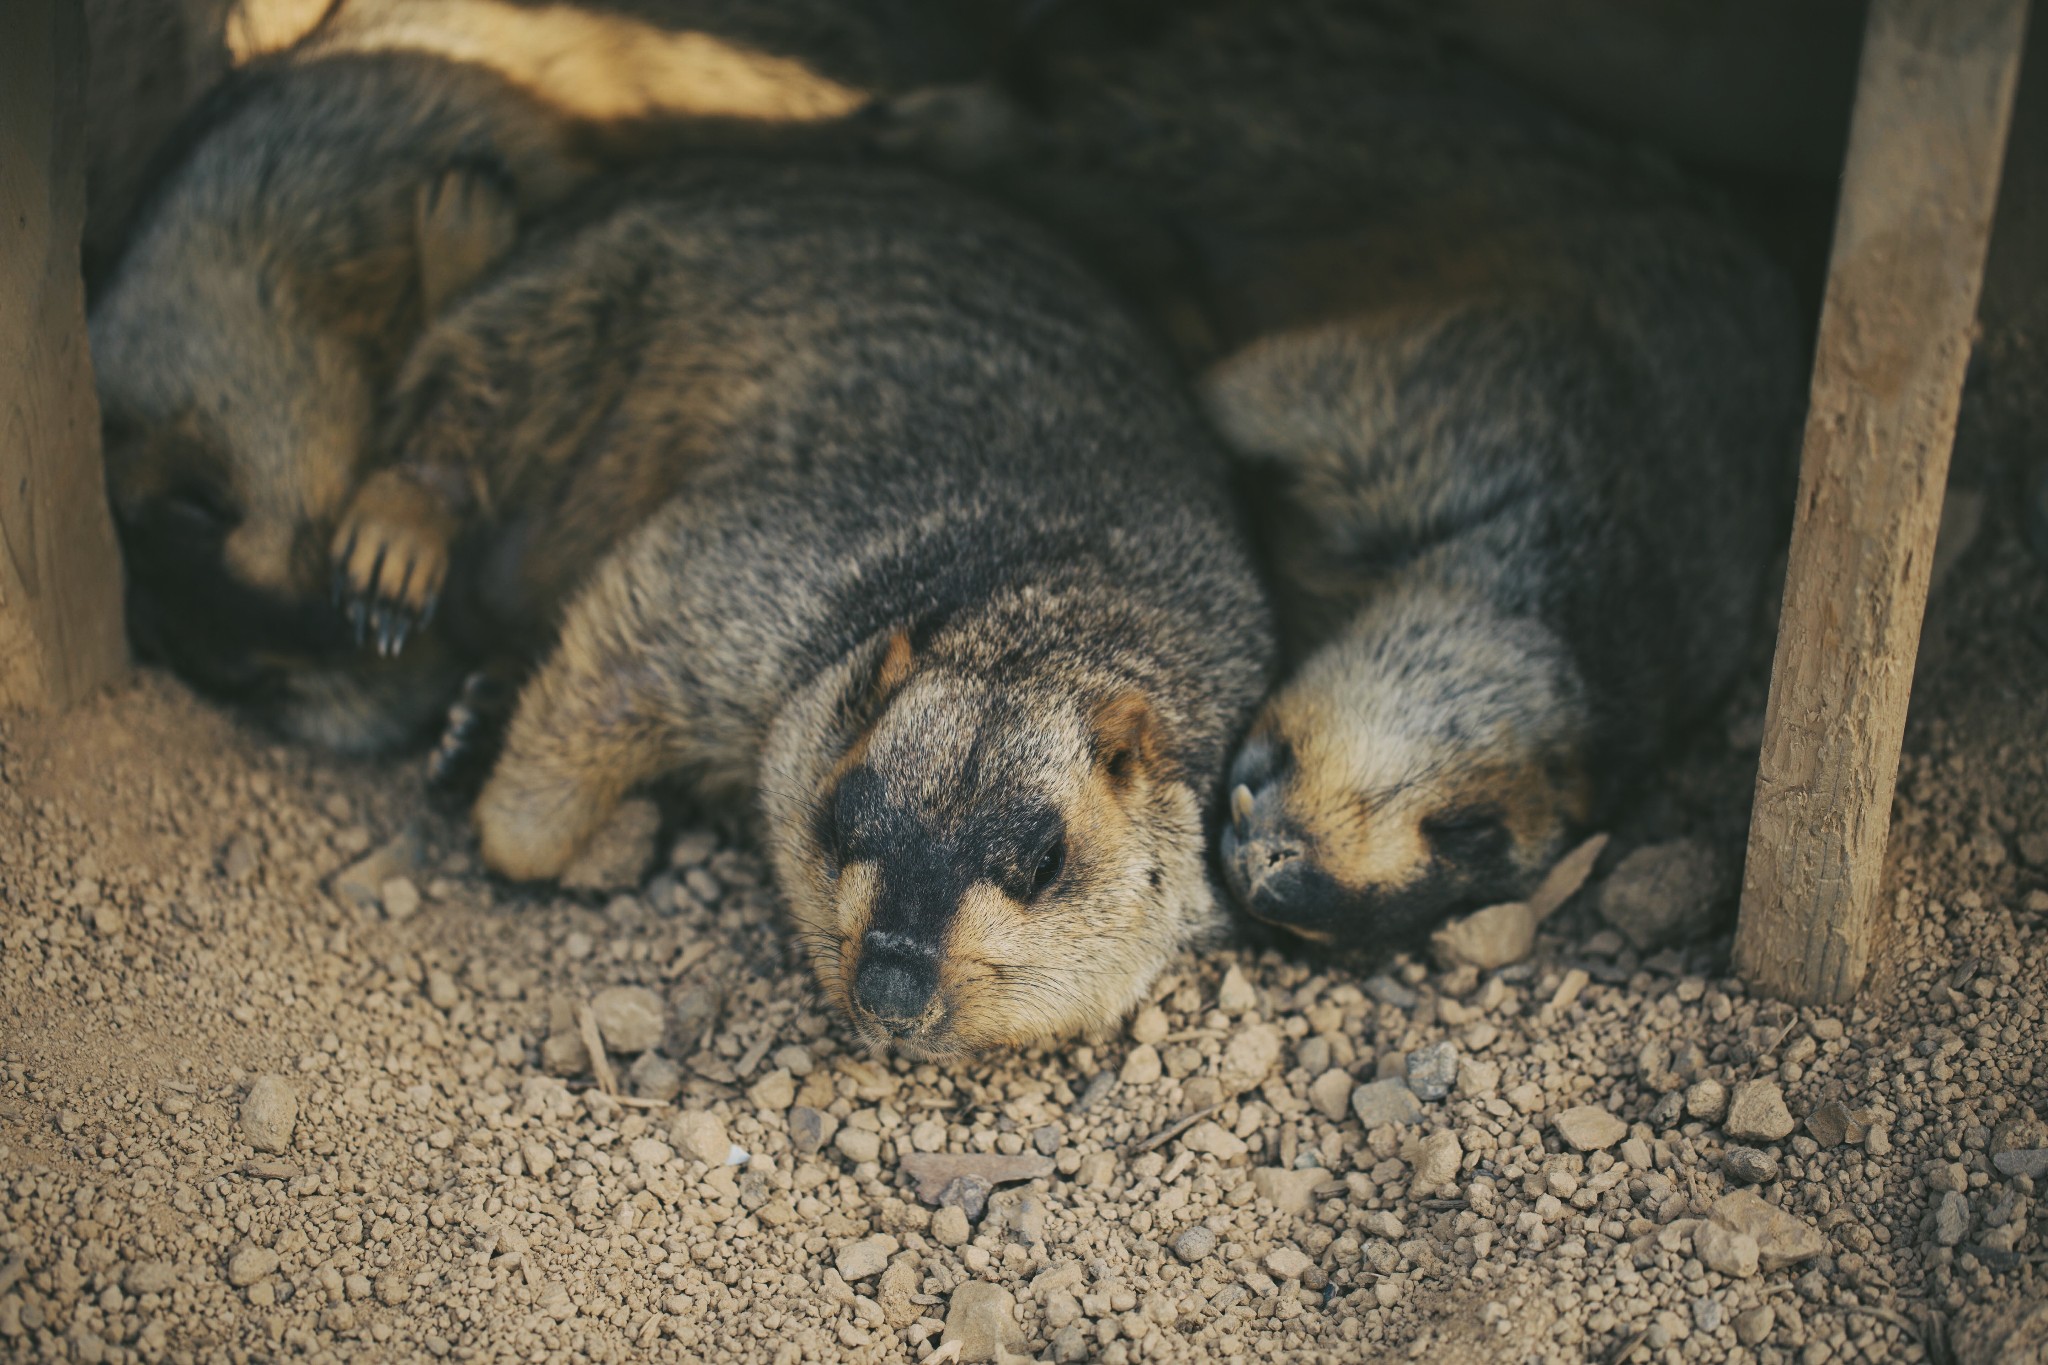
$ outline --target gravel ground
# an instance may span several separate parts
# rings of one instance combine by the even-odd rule
[[[1888,882],[1894,932],[1861,1007],[1805,1012],[1749,997],[1727,974],[1727,926],[1762,694],[1756,681],[1615,834],[1590,885],[1541,928],[1531,960],[1491,972],[1410,958],[1344,968],[1251,948],[1178,963],[1122,1035],[1087,1046],[944,1067],[865,1057],[811,996],[756,857],[716,831],[633,829],[568,892],[511,892],[474,873],[461,831],[425,808],[410,768],[346,764],[266,745],[149,673],[65,719],[0,721],[0,1358],[35,1360],[507,1359],[772,1361],[997,1360],[1867,1361],[2048,1359],[2039,1180],[2048,1178],[2048,782],[2047,585],[2004,511],[2000,467],[1964,456],[1957,530],[1930,623]]]

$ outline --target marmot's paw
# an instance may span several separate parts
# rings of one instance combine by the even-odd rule
[[[357,492],[341,522],[332,546],[335,597],[349,618],[359,645],[373,641],[380,656],[397,655],[411,632],[430,621],[448,572],[456,521],[436,496],[400,471],[387,469],[371,475]]]
[[[497,764],[472,810],[483,860],[491,872],[513,881],[551,880],[560,876],[616,804],[598,799],[571,780],[551,780],[537,775],[532,766],[509,759]]]
[[[427,786],[436,799],[463,805],[473,801],[501,751],[506,727],[518,695],[514,681],[492,671],[476,671],[466,677],[460,697],[449,707],[446,725],[427,761]]]

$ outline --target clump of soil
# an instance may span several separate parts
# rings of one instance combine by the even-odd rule
[[[706,1361],[1356,1359],[1372,1354],[1443,1361],[1916,1361],[1981,1350],[2035,1337],[2045,1243],[2035,1184],[2048,1173],[2048,778],[2046,657],[2023,623],[2048,616],[2045,580],[1995,499],[1937,597],[1904,768],[1888,886],[1892,938],[1862,1006],[1802,1011],[1752,997],[1727,974],[1726,917],[1761,704],[1761,675],[1616,835],[1589,887],[1541,927],[1531,960],[1491,971],[1406,959],[1352,968],[1248,948],[1178,963],[1120,1037],[1043,1053],[940,1066],[866,1057],[816,1001],[757,857],[704,829],[663,841],[651,881],[593,869],[575,894],[506,890],[475,872],[463,830],[429,813],[408,767],[345,764],[265,744],[150,674],[64,719],[0,722],[0,1351],[21,1360],[701,1359]],[[1640,947],[1600,917],[1610,898],[1639,937],[1668,930],[1651,895],[1693,897],[1693,943]],[[1624,893],[1602,897],[1609,872],[1637,849],[1689,840]]]

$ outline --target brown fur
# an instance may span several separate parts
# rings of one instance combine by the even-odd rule
[[[500,761],[475,806],[484,860],[508,877],[554,876],[631,785],[673,773],[711,801],[753,795],[782,887],[827,991],[872,1038],[935,1054],[1110,1028],[1172,954],[1216,925],[1205,852],[1222,756],[1265,679],[1267,623],[1220,484],[1221,465],[1172,377],[1082,274],[1037,234],[916,176],[734,161],[671,169],[625,185],[528,246],[424,341],[393,406],[392,446],[414,485],[469,489],[487,538],[535,508],[535,545],[568,520],[555,512],[593,470],[659,467],[677,492],[569,596],[555,645],[520,697]],[[908,951],[931,972],[913,1006],[886,964]],[[884,819],[888,830],[824,829],[846,801],[849,820]]]
[[[1324,941],[1386,943],[1460,909],[1518,896],[1730,676],[1770,556],[1798,395],[1797,335],[1786,288],[1762,253],[1670,169],[1579,129],[1371,8],[1332,0],[1220,0],[1121,50],[1046,53],[1020,107],[987,90],[932,92],[899,104],[898,141],[1012,196],[1090,245],[1175,340],[1258,508],[1293,667],[1240,753],[1222,862],[1251,912]]]

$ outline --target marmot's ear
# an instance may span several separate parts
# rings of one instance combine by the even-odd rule
[[[466,291],[511,248],[517,238],[518,214],[512,188],[502,167],[487,158],[469,158],[448,167],[435,179],[420,187],[416,204],[415,230],[423,314],[428,321],[438,316],[451,300]]]
[[[1141,778],[1155,779],[1163,775],[1164,755],[1159,723],[1150,701],[1142,692],[1132,690],[1115,695],[1097,706],[1089,722],[1097,767],[1116,789],[1126,789]]]
[[[874,725],[892,697],[916,670],[915,651],[908,631],[900,628],[866,642],[857,654],[838,707],[839,725],[843,738],[850,744]]]

